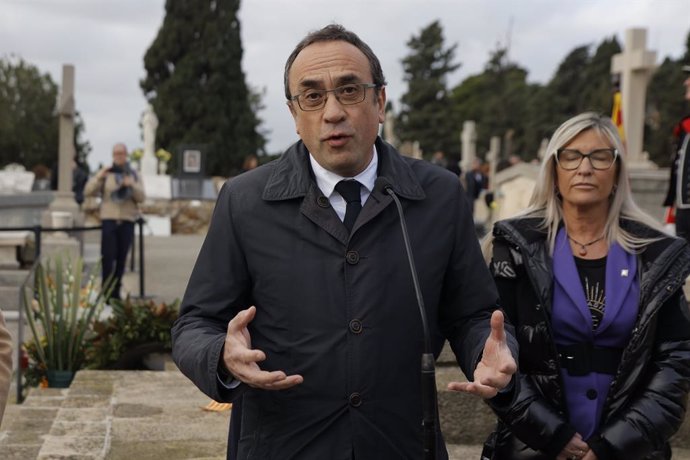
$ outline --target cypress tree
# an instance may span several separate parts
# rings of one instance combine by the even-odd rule
[[[265,141],[258,131],[259,120],[251,108],[258,107],[256,97],[247,86],[241,64],[243,52],[240,35],[240,23],[237,17],[240,0],[166,0],[165,18],[156,38],[145,54],[144,63],[147,75],[140,83],[146,97],[152,104],[159,120],[156,145],[174,151],[182,144],[201,144],[206,146],[206,174],[228,176],[239,169],[245,156],[262,152]]]
[[[402,107],[396,126],[398,138],[402,141],[418,141],[425,154],[431,154],[439,150],[451,155],[459,154],[460,147],[460,128],[454,118],[446,85],[446,77],[458,68],[459,64],[453,64],[454,55],[457,44],[445,49],[442,28],[439,21],[435,21],[420,32],[419,36],[413,37],[407,43],[411,53],[403,59],[404,79],[408,85],[408,90],[401,98]]]

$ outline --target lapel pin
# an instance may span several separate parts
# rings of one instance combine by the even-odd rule
[[[624,277],[628,277],[629,270],[627,269],[622,269],[621,272],[621,276]]]

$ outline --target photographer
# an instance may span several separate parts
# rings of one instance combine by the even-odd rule
[[[101,248],[102,262],[102,274],[103,284],[112,274],[116,280],[110,297],[120,299],[121,282],[124,271],[127,254],[133,241],[134,223],[139,214],[138,205],[145,197],[143,187],[136,171],[132,169],[127,161],[127,150],[125,144],[119,143],[113,147],[113,164],[109,167],[104,167],[93,177],[86,184],[84,192],[86,196],[98,196],[102,198],[100,209],[100,215],[102,223]]]

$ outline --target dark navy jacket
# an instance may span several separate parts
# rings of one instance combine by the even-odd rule
[[[173,329],[173,356],[181,371],[209,396],[218,401],[231,401],[242,394],[243,410],[237,459],[418,459],[422,457],[420,363],[423,346],[422,330],[395,204],[379,187],[372,191],[350,234],[316,185],[305,146],[299,141],[277,160],[229,180],[220,193],[214,215],[183,300],[180,317]],[[471,376],[489,332],[489,319],[497,301],[496,288],[481,255],[467,200],[456,175],[429,163],[404,157],[378,138],[379,176],[385,176],[403,203],[435,349],[439,354],[444,338],[449,341],[464,372]],[[263,391],[243,386],[228,392],[219,387],[216,374],[228,321],[241,309],[256,305],[258,314],[249,327],[253,346],[266,352],[267,360],[260,367],[304,376],[304,383],[285,391]],[[438,459],[448,458],[440,433]]]

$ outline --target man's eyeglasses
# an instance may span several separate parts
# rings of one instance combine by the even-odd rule
[[[580,167],[582,162],[585,157],[589,159],[590,163],[595,170],[608,170],[615,162],[618,155],[618,150],[611,148],[596,149],[586,154],[576,149],[561,148],[556,151],[556,159],[559,166],[565,170],[574,170]]]
[[[333,93],[340,104],[345,105],[351,105],[363,102],[366,96],[366,90],[370,88],[375,88],[380,86],[372,83],[360,83],[358,84],[347,84],[331,90],[309,89],[290,98],[291,101],[297,101],[300,108],[304,111],[314,111],[319,110],[325,106],[328,98],[328,93]]]

